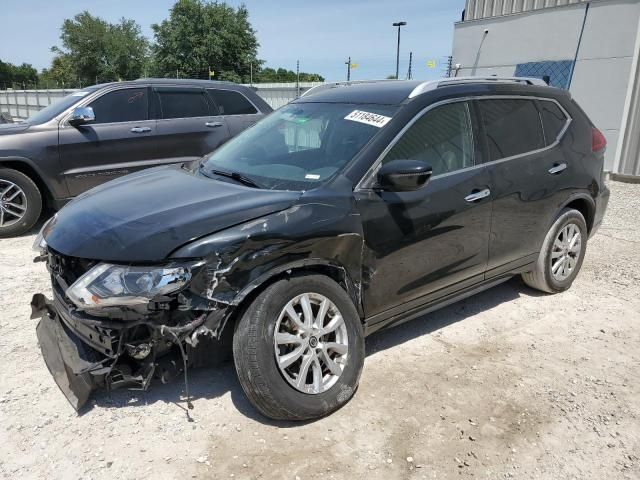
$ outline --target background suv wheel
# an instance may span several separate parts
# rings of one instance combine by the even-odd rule
[[[251,303],[238,322],[234,337],[234,357],[237,373],[243,389],[254,406],[265,416],[275,419],[302,420],[321,417],[339,408],[352,397],[357,387],[364,360],[364,341],[361,321],[351,300],[344,290],[332,280],[319,274],[286,278],[276,282],[267,288]]]
[[[38,219],[42,209],[42,199],[40,191],[34,182],[27,175],[12,169],[0,168],[0,237],[8,237],[22,234],[31,229]]]
[[[563,291],[569,288],[575,279],[581,267],[586,250],[588,235],[585,219],[581,213],[573,209],[564,209],[554,223],[545,238],[542,249],[533,271],[521,274],[524,282],[533,288],[550,293],[555,293]]]

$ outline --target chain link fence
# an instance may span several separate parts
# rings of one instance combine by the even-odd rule
[[[9,89],[0,91],[0,113],[5,113],[15,121],[26,119],[41,109],[70,94],[80,89],[48,89],[20,90]],[[324,82],[302,82],[298,83],[270,83],[247,85],[255,90],[272,108],[277,109],[295,99],[314,86],[320,85]]]

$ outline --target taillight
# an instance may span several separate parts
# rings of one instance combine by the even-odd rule
[[[593,126],[592,131],[592,152],[599,152],[605,149],[607,145],[607,141],[605,137],[601,131]]]

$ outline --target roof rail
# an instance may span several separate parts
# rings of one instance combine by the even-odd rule
[[[345,81],[331,82],[316,86],[312,87],[303,93],[300,97],[308,96],[311,92],[316,93],[324,90],[341,87],[359,84],[386,82],[398,81],[394,79],[378,79],[376,80],[363,80]]]
[[[486,77],[478,76],[469,76],[465,77],[454,77],[424,82],[419,85],[410,93],[409,98],[412,98],[419,95],[436,89],[440,87],[455,85],[463,83],[524,83],[529,85],[548,86],[548,84],[542,79],[530,77],[506,77],[490,76]]]

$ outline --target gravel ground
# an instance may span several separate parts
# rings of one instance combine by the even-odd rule
[[[148,393],[122,391],[96,394],[91,410],[78,417],[55,386],[40,356],[35,335],[35,321],[29,319],[29,302],[33,292],[49,292],[49,282],[43,264],[32,264],[31,245],[34,235],[0,241],[0,359],[0,473],[3,478],[135,479],[144,478],[384,479],[459,478],[640,479],[640,216],[640,185],[612,183],[611,203],[603,226],[590,243],[581,274],[570,291],[555,296],[541,295],[515,279],[482,294],[368,339],[365,368],[357,394],[347,406],[325,419],[304,424],[272,422],[260,416],[245,399],[231,365],[193,372],[191,379],[195,408],[190,422],[185,414],[181,383],[157,385]]]

